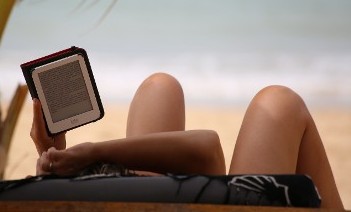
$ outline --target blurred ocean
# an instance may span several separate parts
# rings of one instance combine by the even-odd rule
[[[264,0],[176,0],[119,0],[111,7],[113,0],[97,1],[75,1],[25,0],[17,3],[10,18],[0,48],[0,85],[1,99],[8,100],[18,83],[24,81],[19,64],[74,45],[81,47],[87,50],[100,93],[104,102],[128,102],[143,79],[152,73],[159,71],[167,72],[177,77],[183,86],[188,104],[215,105],[246,105],[259,89],[271,84],[281,84],[291,87],[301,95],[309,105],[332,107],[351,107],[351,1],[347,0]]]

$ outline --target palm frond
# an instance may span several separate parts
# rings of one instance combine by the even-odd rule
[[[103,14],[100,18],[95,26],[96,26],[96,27],[100,25],[107,16],[111,11],[114,6],[117,2],[119,0],[112,0],[111,3]]]
[[[1,1],[0,2],[0,42],[1,44],[1,39],[6,26],[6,24],[11,13],[13,7],[15,3],[15,0],[3,0]]]
[[[81,0],[72,10],[70,13],[73,14],[75,13],[82,8],[86,1],[85,0]]]

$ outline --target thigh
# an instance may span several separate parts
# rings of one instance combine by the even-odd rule
[[[236,143],[232,159],[231,165],[229,170],[231,174],[240,174],[244,173],[249,174],[295,173],[296,169],[299,148],[302,137],[304,133],[305,125],[305,107],[303,101],[293,92],[285,87],[273,86],[265,89],[258,93],[250,104],[243,121]]]
[[[158,132],[173,131],[182,131],[185,127],[185,111],[183,91],[178,81],[173,77],[164,73],[158,73],[150,76],[140,85],[130,105],[128,117],[126,135],[127,137],[132,136]]]
[[[265,89],[258,94],[251,103],[245,116],[237,141],[233,155],[229,173],[234,174],[292,174],[296,173],[309,175],[316,185],[323,200],[322,207],[343,208],[330,165],[320,137],[318,131],[310,114],[302,99],[290,89],[278,86],[274,86]]]

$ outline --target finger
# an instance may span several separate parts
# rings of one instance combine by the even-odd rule
[[[52,167],[52,161],[50,160],[48,152],[44,152],[42,155],[41,160],[41,166],[42,170],[46,171],[47,172],[51,172],[52,170],[51,171]]]
[[[52,163],[57,162],[59,159],[59,151],[55,149],[57,148],[53,147],[50,147],[47,152],[47,160]]]
[[[48,159],[51,163],[50,171],[57,174],[63,167],[61,166],[65,166],[66,162],[65,164],[64,150],[58,150],[54,147],[52,147],[48,149],[47,156]]]
[[[33,129],[37,135],[41,137],[41,138],[48,139],[50,138],[48,134],[47,134],[45,122],[44,118],[40,101],[37,99],[33,99],[33,126],[32,124]]]
[[[36,175],[48,175],[51,173],[44,170],[43,169],[40,161],[39,160],[38,158],[36,170]]]
[[[36,114],[36,109],[37,111],[36,106],[36,99],[33,99],[33,117],[31,130],[30,134],[33,138],[35,132],[37,120],[36,122],[37,119]]]
[[[47,157],[46,152],[43,152],[43,153],[37,160],[36,173],[37,175],[50,174],[49,170],[48,172],[47,161]]]
[[[40,175],[42,171],[41,167],[40,158],[37,159],[36,168],[36,175]]]
[[[41,109],[40,102],[38,99],[34,98],[33,99],[33,119],[32,126],[35,126],[36,123],[37,125],[39,117],[38,115],[38,111]]]
[[[51,168],[52,173],[54,173],[58,175],[67,176],[76,173],[76,167],[72,162],[72,160],[69,160],[69,155],[66,150],[58,150],[53,147],[51,147],[48,151],[48,158],[52,163],[52,170]]]

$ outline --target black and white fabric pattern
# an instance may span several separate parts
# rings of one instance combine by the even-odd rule
[[[255,196],[262,197],[268,197],[276,203],[279,202],[279,205],[292,206],[292,204],[289,195],[289,186],[277,182],[273,176],[261,175],[245,175],[243,176],[236,176],[231,179],[228,183],[229,187],[234,187],[238,190],[242,189],[254,192],[259,194]],[[270,205],[274,204],[274,202],[269,202]]]

